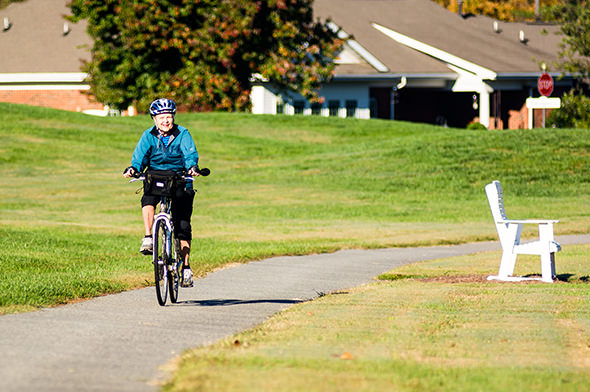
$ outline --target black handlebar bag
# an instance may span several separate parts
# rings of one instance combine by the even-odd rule
[[[184,182],[180,176],[176,172],[169,170],[149,170],[145,172],[144,189],[144,194],[165,197],[172,197],[179,191],[177,190],[184,188]]]

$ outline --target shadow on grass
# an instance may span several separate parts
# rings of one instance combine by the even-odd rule
[[[556,276],[559,281],[573,283],[590,283],[590,276],[580,276],[575,274],[571,274],[567,273],[568,274],[559,274]]]

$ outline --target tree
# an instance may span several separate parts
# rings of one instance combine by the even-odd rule
[[[465,14],[472,13],[478,15],[485,15],[499,20],[512,22],[513,21],[525,21],[523,20],[534,21],[538,16],[542,20],[546,21],[552,19],[550,9],[555,4],[563,2],[563,0],[542,0],[542,4],[540,0],[533,1],[529,0],[433,0],[437,3],[453,12],[457,12],[459,2],[462,2],[462,9]],[[538,5],[538,15],[536,15],[536,5]]]
[[[590,10],[587,0],[566,0],[561,4],[554,7],[553,12],[555,19],[560,22],[561,26],[560,30],[563,35],[563,39],[559,53],[560,61],[559,67],[564,71],[579,75],[581,83],[577,88],[573,89],[562,97],[561,108],[552,112],[549,118],[549,124],[560,127],[590,128],[590,99],[585,95],[590,79]]]
[[[176,100],[182,108],[189,110],[247,110],[250,106],[249,96],[252,75],[258,75],[284,90],[297,91],[310,100],[318,99],[317,91],[323,82],[332,78],[334,67],[333,59],[342,43],[325,23],[313,20],[311,4],[313,0],[114,0],[72,0],[69,4],[73,14],[72,20],[88,19],[88,32],[95,41],[91,50],[92,59],[82,66],[89,75],[90,93],[100,101],[122,109],[132,104],[145,109],[154,97],[165,96]]]
[[[586,84],[590,83],[590,5],[587,0],[565,0],[562,4],[554,8],[554,15],[561,25],[561,32],[564,36],[559,55],[562,61],[562,67],[565,72],[579,73]]]
[[[0,0],[0,9],[6,8],[6,7],[12,3],[21,2],[25,0]]]

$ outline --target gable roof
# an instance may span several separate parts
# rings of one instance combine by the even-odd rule
[[[430,0],[314,0],[314,15],[323,19],[330,19],[380,62],[386,69],[378,69],[368,61],[340,64],[336,67],[336,75],[343,76],[363,75],[367,76],[392,75],[457,75],[443,61],[393,39],[384,32],[388,30],[499,74],[539,73],[539,62],[544,62],[550,67],[558,60],[557,53],[562,37],[555,34],[559,30],[559,26],[498,22],[499,32],[493,30],[494,20],[484,16],[462,17],[449,11]],[[73,24],[66,21],[63,16],[70,13],[66,0],[28,0],[21,3],[14,3],[0,11],[0,73],[80,73],[81,60],[90,58],[89,49],[92,45],[92,39],[86,34],[86,21]],[[8,18],[11,27],[3,32],[2,25],[4,18]],[[522,29],[527,40],[524,44],[519,41],[519,33]],[[68,24],[69,32],[64,35],[64,23]]]
[[[430,0],[315,0],[314,5],[315,16],[324,20],[329,19],[357,40],[386,66],[391,74],[438,74],[453,73],[444,62],[429,54],[415,49],[388,36],[383,30],[388,30],[411,39],[498,74],[513,74],[536,73],[540,71],[540,63],[545,62],[550,69],[558,59],[557,54],[562,37],[555,34],[559,31],[559,26],[543,24],[515,23],[497,22],[498,30],[494,31],[494,19],[484,16],[475,16],[463,17],[449,11]],[[519,37],[521,29],[524,33],[525,43],[520,41]],[[384,27],[380,31],[376,26]]]
[[[86,25],[85,20],[75,24],[67,22],[69,31],[64,35],[64,15],[71,14],[65,0],[28,0],[21,3],[13,3],[4,9],[0,9],[0,73],[80,73],[81,59],[90,59],[89,49],[93,43],[86,31]],[[3,30],[5,17],[11,25],[8,30]]]

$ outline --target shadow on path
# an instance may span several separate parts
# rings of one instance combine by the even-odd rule
[[[217,306],[229,306],[233,305],[254,304],[262,303],[283,304],[295,304],[299,303],[304,302],[304,300],[296,299],[261,299],[251,300],[229,299],[209,299],[207,300],[196,300],[180,301],[175,305],[186,306],[202,306],[206,307]]]

